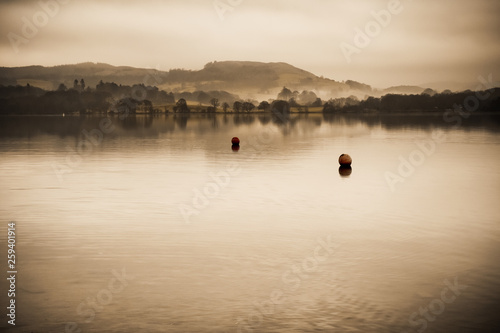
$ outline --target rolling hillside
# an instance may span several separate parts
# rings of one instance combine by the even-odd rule
[[[363,96],[370,91],[371,87],[351,81],[345,83],[319,77],[306,71],[285,63],[269,63],[238,61],[210,62],[200,70],[173,69],[168,71],[120,66],[115,66],[99,63],[84,63],[72,65],[63,65],[51,67],[33,66],[8,68],[0,67],[0,85],[24,85],[29,84],[46,89],[55,89],[62,83],[71,88],[74,80],[83,78],[88,86],[93,88],[100,81],[129,85],[140,83],[147,85],[156,86],[163,90],[178,92],[182,91],[213,90],[225,90],[239,95],[246,98],[257,98],[276,97],[277,93],[285,86],[292,90],[314,90],[319,96],[332,97],[353,95]]]

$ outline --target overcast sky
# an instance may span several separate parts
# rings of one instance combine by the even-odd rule
[[[398,1],[380,0],[175,0],[132,0],[128,1],[106,0],[74,0],[10,1],[0,0],[0,24],[2,35],[0,46],[0,66],[10,66],[74,64],[87,61],[168,70],[172,68],[201,69],[205,63],[216,60],[247,60],[269,62],[286,62],[315,74],[338,80],[352,79],[379,87],[403,84],[420,84],[438,81],[476,82],[478,75],[486,76],[492,72],[495,81],[500,81],[500,0],[403,0],[396,6]],[[356,31],[367,29],[370,33],[369,44],[360,37],[355,41]],[[388,11],[389,6],[393,13],[379,18],[383,24],[376,22],[372,12]],[[33,21],[37,32],[29,28]],[[40,3],[45,3],[45,13]]]

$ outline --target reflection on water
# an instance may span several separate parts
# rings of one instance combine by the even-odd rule
[[[339,169],[339,174],[343,177],[349,177],[351,175],[352,171],[352,167],[350,166],[340,166]]]
[[[425,332],[479,332],[498,327],[500,234],[498,201],[500,193],[500,117],[472,116],[456,129],[442,120],[442,115],[350,115],[294,114],[284,117],[268,114],[214,115],[129,116],[125,117],[0,117],[0,212],[5,221],[0,231],[5,236],[7,220],[17,220],[18,280],[16,332],[46,331],[145,332],[415,332],[425,328]],[[347,152],[354,160],[353,169],[339,167],[338,156]],[[235,135],[242,140],[238,151],[230,142]],[[443,141],[432,141],[433,134],[443,133]],[[397,179],[392,183],[387,179],[388,172]]]
[[[376,114],[356,115],[321,114],[294,114],[290,115],[256,114],[227,115],[201,114],[194,115],[184,114],[149,116],[114,116],[109,118],[114,128],[125,132],[127,136],[139,135],[144,136],[152,136],[175,131],[184,131],[196,128],[199,132],[210,128],[215,129],[233,124],[237,127],[251,125],[257,123],[264,125],[273,124],[284,134],[291,134],[296,127],[320,127],[324,124],[340,125],[350,129],[359,127],[393,129],[420,129],[427,130],[435,128],[450,129],[454,125],[444,121],[441,114],[405,115]],[[81,135],[81,129],[99,129],[103,118],[95,116],[72,117],[48,116],[20,116],[18,117],[2,117],[0,124],[0,138],[25,137],[42,134],[57,135],[61,137]],[[500,128],[499,116],[489,115],[469,117],[460,127],[461,130],[483,129],[487,131],[498,132]]]

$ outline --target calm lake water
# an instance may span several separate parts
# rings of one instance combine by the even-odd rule
[[[16,327],[12,329],[5,316],[7,283],[2,280],[2,327],[12,332],[231,332],[493,332],[499,327],[500,275],[500,118],[472,116],[457,127],[443,121],[442,115],[324,117],[320,114],[294,115],[285,120],[263,115],[125,117],[0,117],[0,186],[1,243],[5,245],[8,221],[16,221],[17,236]],[[338,156],[347,152],[353,159],[352,170],[339,170]],[[241,139],[240,150],[233,150],[229,141],[235,135]],[[2,260],[1,269],[7,271],[6,260]]]

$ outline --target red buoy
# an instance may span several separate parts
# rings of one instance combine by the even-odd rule
[[[231,141],[232,145],[237,146],[239,146],[240,142],[239,138],[237,137],[233,137]]]
[[[342,166],[350,166],[352,163],[352,158],[347,154],[341,154],[339,158],[339,164]]]

